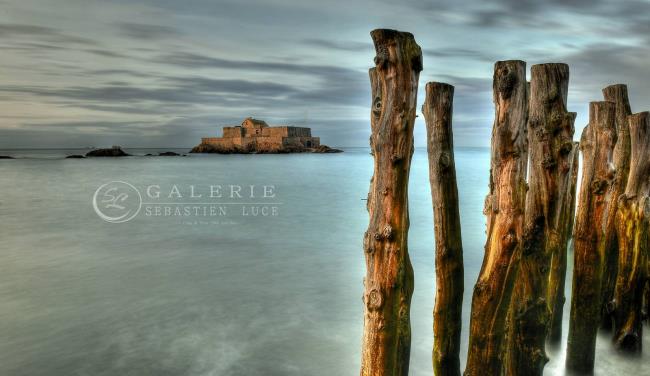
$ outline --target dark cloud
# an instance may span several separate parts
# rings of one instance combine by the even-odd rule
[[[177,52],[162,55],[152,60],[159,64],[172,65],[187,69],[194,68],[207,68],[230,69],[244,71],[267,72],[274,72],[294,74],[304,74],[317,76],[338,77],[352,77],[357,76],[360,72],[356,70],[342,67],[323,65],[300,64],[296,63],[256,61],[246,60],[233,60],[210,56],[198,53],[184,52]]]
[[[145,40],[155,40],[173,38],[180,36],[181,34],[178,30],[172,27],[163,25],[145,24],[137,23],[121,22],[116,25],[121,33],[126,36],[131,38]]]
[[[0,63],[7,79],[0,84],[0,99],[30,104],[31,113],[9,106],[0,135],[12,135],[27,122],[30,134],[48,135],[47,140],[61,140],[54,133],[75,134],[64,130],[66,125],[79,132],[103,132],[106,139],[130,126],[167,146],[176,143],[165,140],[193,143],[199,135],[216,133],[221,125],[239,121],[246,116],[258,116],[273,122],[301,123],[309,111],[309,125],[330,144],[366,146],[370,95],[367,70],[375,54],[367,31],[382,26],[412,31],[423,48],[425,68],[420,77],[420,104],[425,81],[441,81],[455,85],[454,123],[463,144],[487,144],[494,114],[491,84],[493,61],[505,58],[521,58],[531,64],[552,61],[569,62],[571,69],[569,108],[580,113],[578,123],[583,123],[589,100],[601,99],[600,88],[614,82],[628,83],[634,111],[649,108],[650,78],[646,62],[650,60],[650,0],[631,0],[619,2],[577,0],[515,1],[392,0],[351,2],[327,0],[317,6],[285,0],[240,2],[145,0],[102,2],[88,0],[88,9],[102,9],[102,13],[88,14],[98,27],[73,20],[86,10],[66,7],[47,9],[47,23],[32,14],[13,18],[12,23],[0,23],[1,43],[9,56]],[[54,106],[54,117],[69,108],[73,124],[49,117]],[[151,123],[133,125],[128,119],[146,119]],[[81,123],[94,124],[96,116],[103,125],[83,128]],[[55,123],[55,127],[39,128],[36,124]]]
[[[303,106],[321,106],[327,104],[332,104],[354,106],[364,103],[369,94],[367,72],[342,67],[278,62],[270,62],[239,60],[230,60],[193,53],[184,53],[178,52],[157,58],[156,61],[161,64],[169,64],[187,68],[214,68],[240,71],[241,76],[251,72],[273,72],[291,75],[301,75],[310,77],[320,82],[309,89],[295,89],[291,92],[285,88],[280,87],[280,93],[284,92],[288,94],[297,102],[301,101]],[[263,94],[264,84],[256,89],[258,93]],[[195,83],[199,85],[206,84],[205,79]],[[273,86],[267,86],[268,90],[273,90]],[[252,89],[256,85],[250,85]]]
[[[254,82],[243,80],[223,80],[195,77],[175,77],[165,79],[169,82],[168,86],[148,88],[129,85],[73,86],[62,88],[54,88],[35,86],[0,86],[0,91],[13,93],[26,94],[57,99],[73,100],[86,103],[90,102],[131,104],[135,102],[153,102],[187,104],[224,104],[236,101],[227,98],[235,98],[239,95],[249,99],[257,97],[256,103],[263,99],[285,96],[298,93],[298,90],[289,86],[268,82]]]
[[[94,45],[97,43],[90,39],[67,34],[57,29],[35,25],[21,24],[0,24],[0,38],[4,38],[6,40],[21,38],[28,38],[31,42],[35,38],[40,40],[58,43],[88,45]]]
[[[177,89],[207,93],[216,93],[243,94],[253,96],[278,97],[293,94],[303,93],[301,91],[288,85],[270,82],[260,82],[237,79],[228,80],[220,79],[214,79],[203,77],[198,77],[180,77],[168,78],[167,81],[174,85]]]
[[[161,75],[147,72],[146,73],[145,69],[140,70],[122,69],[100,69],[98,70],[91,70],[86,72],[87,75],[98,76],[123,76],[140,78],[144,78],[161,77]]]
[[[450,58],[454,59],[461,58],[468,58],[473,59],[477,61],[486,61],[493,62],[494,58],[492,55],[476,50],[469,49],[465,48],[445,47],[433,49],[423,49],[422,53],[425,57],[442,58]]]
[[[104,57],[117,58],[128,58],[128,56],[124,54],[117,52],[109,50],[97,49],[87,49],[82,51],[95,55]]]
[[[313,47],[319,47],[327,49],[342,51],[355,52],[369,51],[368,52],[374,51],[373,43],[369,43],[350,41],[334,41],[325,39],[311,38],[303,40],[303,43]]]

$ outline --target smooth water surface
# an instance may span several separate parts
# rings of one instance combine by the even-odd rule
[[[66,154],[79,154],[85,151],[48,150],[0,151],[20,158],[0,161],[0,258],[0,375],[263,375],[358,375],[362,320],[362,279],[365,273],[362,238],[368,223],[365,200],[372,171],[372,157],[362,148],[335,154],[241,155],[192,155],[185,157],[149,157],[61,159]],[[114,180],[129,182],[142,192],[152,184],[167,192],[176,184],[186,200],[190,184],[201,190],[212,185],[274,185],[278,216],[243,216],[238,204],[228,206],[228,215],[215,218],[148,216],[144,210],[126,223],[107,223],[98,217],[91,203],[97,187]],[[410,185],[410,217],[409,250],[415,273],[415,290],[412,306],[412,375],[431,375],[432,313],[434,299],[433,226],[426,151],[418,149],[414,154]],[[457,149],[456,156],[465,258],[464,341],[466,350],[471,292],[483,258],[485,219],[482,212],[489,170],[488,149]],[[597,375],[647,375],[650,358],[624,359],[611,352],[606,337],[598,342]],[[548,375],[563,375],[564,348],[549,353]],[[152,150],[126,150],[142,156]],[[569,308],[565,307],[565,335]],[[242,200],[253,203],[258,197]]]

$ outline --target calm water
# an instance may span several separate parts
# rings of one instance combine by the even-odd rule
[[[194,155],[187,157],[141,157],[70,160],[60,156],[83,151],[49,150],[0,151],[21,159],[0,161],[0,258],[0,375],[301,375],[358,375],[362,319],[362,278],[365,272],[361,237],[368,223],[365,201],[373,162],[366,149],[348,149],[343,154],[243,155]],[[268,200],[264,198],[223,199],[236,204],[227,206],[227,216],[211,217],[147,216],[144,209],[128,223],[108,223],[99,218],[91,205],[96,188],[113,180],[127,181],[143,193],[148,185],[158,185],[164,197],[176,184],[183,199],[172,197],[175,202],[200,200],[188,197],[190,183],[203,193],[211,185],[275,185],[277,216],[242,216],[241,203]],[[432,215],[425,150],[415,151],[410,186],[411,227],[408,244],[415,272],[415,289],[412,308],[412,375],[430,375],[434,281]],[[465,255],[464,349],[466,345],[471,291],[482,261],[486,222],[481,212],[487,188],[489,157],[487,149],[461,149],[456,151]],[[607,338],[599,339],[596,370],[598,375],[649,375],[650,355],[638,360],[624,359],[610,352]],[[564,349],[549,352],[548,375],[563,375]],[[153,150],[126,150],[141,155]],[[646,333],[645,354],[650,351]]]

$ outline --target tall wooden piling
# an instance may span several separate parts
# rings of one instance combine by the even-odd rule
[[[361,376],[404,376],[408,375],[411,336],[410,321],[410,303],[413,290],[413,272],[407,249],[407,237],[409,225],[408,206],[408,180],[413,147],[413,128],[416,115],[417,92],[419,73],[422,69],[422,58],[421,51],[412,34],[393,30],[379,29],[371,32],[376,52],[375,65],[369,72],[372,91],[371,130],[370,145],[374,160],[374,172],[369,191],[367,205],[370,218],[368,229],[364,237],[364,248],[367,272],[364,281],[364,325],[362,345]]]
[[[575,215],[576,201],[576,192],[579,164],[579,143],[574,141],[573,146],[568,158],[560,168],[569,170],[566,176],[562,181],[563,185],[560,189],[561,195],[560,202],[562,206],[561,211],[561,216],[558,217],[558,228],[563,231],[558,233],[559,241],[559,246],[554,254],[551,255],[551,265],[549,278],[548,295],[548,300],[551,310],[551,315],[549,331],[547,335],[548,342],[553,346],[558,346],[562,338],[563,312],[564,305],[566,301],[565,292],[567,261],[568,243],[572,233]]]
[[[468,358],[465,372],[465,376],[500,375],[503,366],[502,357],[506,335],[506,320],[521,251],[526,191],[527,152],[528,86],[526,79],[526,63],[522,61],[500,61],[495,64],[493,82],[493,99],[495,106],[495,117],[492,134],[489,193],[486,198],[484,212],[487,218],[487,239],[482,267],[473,291]]]
[[[614,178],[612,155],[616,137],[615,121],[616,105],[612,102],[590,102],[589,123],[583,132],[580,143],[583,156],[582,176],[574,237],[574,262],[571,310],[566,362],[566,367],[571,371],[581,373],[593,373],[596,336],[600,321],[601,303],[600,305],[602,273],[604,257],[602,245],[604,241],[606,219],[607,195]]]
[[[428,157],[429,161],[429,174],[434,215],[436,288],[434,315],[434,342],[432,358],[434,375],[439,376],[460,376],[460,338],[462,322],[462,305],[464,285],[462,244],[457,186],[453,144],[452,120],[454,87],[445,83],[429,82],[426,86],[426,98],[421,110],[426,120]]]
[[[640,352],[642,345],[642,316],[643,292],[647,279],[648,255],[650,248],[650,112],[642,112],[628,117],[628,121],[631,143],[630,170],[625,192],[619,199],[619,206],[617,214],[617,231],[619,248],[618,269],[614,297],[614,306],[615,330],[614,343],[618,349],[628,352]]]
[[[601,328],[610,331],[613,327],[613,298],[616,281],[618,258],[618,241],[616,231],[618,200],[625,190],[629,173],[630,159],[630,136],[627,117],[631,114],[631,110],[628,97],[627,86],[622,84],[615,84],[602,89],[604,100],[616,103],[616,127],[617,139],[613,154],[613,162],[615,170],[614,178],[606,197],[606,224],[603,245],[603,251],[604,257],[601,296],[602,307],[601,312]]]
[[[552,256],[558,254],[562,240],[560,235],[567,224],[560,222],[566,211],[563,207],[563,189],[566,185],[564,181],[569,178],[569,156],[573,146],[573,125],[575,114],[566,111],[569,74],[569,67],[565,64],[538,64],[531,67],[530,100],[528,130],[530,165],[528,182],[529,188],[526,199],[522,253],[519,272],[510,309],[505,374],[510,375],[542,375],[546,362],[545,343],[550,321],[550,312],[552,305],[548,300],[548,283]]]

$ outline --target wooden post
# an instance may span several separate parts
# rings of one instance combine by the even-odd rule
[[[628,352],[640,352],[642,345],[642,320],[641,316],[644,286],[647,279],[647,260],[650,247],[650,112],[644,112],[627,117],[631,141],[631,158],[629,175],[625,192],[620,198],[617,216],[617,231],[619,243],[619,253],[618,274],[616,282],[614,298],[615,302],[614,312],[615,322],[615,330],[614,343],[618,349]]]
[[[526,79],[526,63],[522,61],[500,61],[495,64],[493,83],[493,98],[495,105],[495,117],[492,135],[489,193],[486,198],[484,212],[487,218],[487,239],[482,267],[473,291],[468,358],[465,372],[465,376],[499,375],[503,367],[502,356],[505,340],[505,325],[520,254],[523,229],[524,206],[526,194],[527,149],[528,85]]]
[[[554,346],[558,346],[562,340],[563,308],[566,300],[565,293],[568,245],[573,229],[575,208],[576,206],[576,191],[579,166],[579,142],[574,142],[566,164],[560,168],[569,170],[561,188],[561,192],[562,196],[560,201],[562,206],[561,215],[557,220],[561,227],[564,223],[563,232],[558,234],[560,239],[557,253],[551,255],[551,266],[549,279],[548,300],[551,310],[551,317],[550,326],[547,338],[549,343]]]
[[[426,121],[427,135],[427,146],[429,161],[429,173],[434,214],[436,287],[434,321],[433,371],[436,376],[460,376],[460,338],[462,322],[462,305],[464,285],[462,242],[453,143],[452,120],[454,87],[444,83],[429,82],[426,86],[426,98],[422,110]]]
[[[364,282],[364,328],[362,345],[361,376],[404,376],[408,375],[410,348],[410,303],[413,290],[413,272],[407,249],[407,237],[409,225],[408,208],[408,180],[413,147],[413,130],[416,113],[417,92],[419,73],[422,69],[421,49],[416,43],[412,34],[393,30],[379,29],[371,32],[376,51],[375,66],[369,72],[372,90],[371,131],[370,145],[374,160],[374,171],[367,202],[370,219],[368,229],[363,238],[367,272]]]
[[[569,74],[569,67],[565,64],[539,64],[531,67],[530,102],[528,128],[530,163],[524,222],[523,246],[519,273],[512,300],[508,335],[507,364],[505,371],[507,375],[542,375],[546,362],[545,343],[550,321],[551,304],[548,300],[548,283],[552,255],[558,255],[562,240],[560,234],[564,232],[566,224],[561,222],[565,210],[562,189],[566,186],[565,179],[569,179],[569,156],[573,146],[573,124],[576,113],[568,113],[566,109]]]
[[[571,371],[581,373],[593,373],[597,329],[599,328],[601,307],[600,303],[603,262],[604,258],[602,245],[604,240],[606,217],[607,193],[613,181],[612,155],[616,137],[615,121],[616,105],[612,102],[590,102],[589,124],[583,131],[580,144],[583,155],[582,176],[574,239],[574,263],[570,322],[567,349],[566,367]]]
[[[617,84],[603,88],[604,100],[616,103],[616,125],[617,139],[613,154],[613,160],[615,171],[614,179],[606,197],[607,212],[603,255],[604,257],[601,297],[601,328],[605,330],[611,330],[613,322],[613,298],[616,281],[618,258],[618,241],[616,233],[617,211],[619,198],[625,191],[629,172],[630,158],[630,137],[627,117],[631,114],[631,110],[628,97],[627,85]]]
[[[646,325],[650,325],[650,264],[646,268],[646,281],[643,292],[643,318],[645,321]],[[650,256],[648,256],[648,261],[650,261]]]

